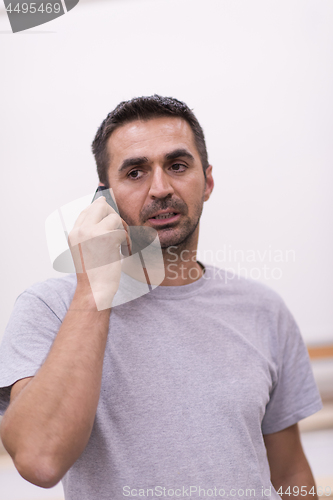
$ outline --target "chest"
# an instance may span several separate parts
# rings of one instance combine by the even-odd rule
[[[265,341],[260,341],[260,332],[249,333],[249,322],[242,329],[242,322],[239,317],[233,322],[228,315],[210,313],[207,317],[202,311],[200,315],[173,315],[165,321],[158,323],[158,315],[132,318],[126,322],[126,328],[115,322],[110,333],[105,357],[101,395],[108,410],[114,419],[131,422],[136,421],[139,427],[145,427],[149,414],[149,422],[164,422],[166,426],[172,422],[173,426],[185,430],[190,426],[192,435],[196,425],[214,429],[223,421],[228,427],[236,419],[243,421],[244,425],[255,422],[260,423],[263,417],[276,372]]]

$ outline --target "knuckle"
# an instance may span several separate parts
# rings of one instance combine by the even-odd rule
[[[74,228],[69,232],[68,238],[70,243],[73,244],[77,239],[77,230],[78,229]]]
[[[77,229],[76,233],[77,239],[80,240],[86,236],[86,232],[84,228],[81,226]]]
[[[68,239],[69,237],[69,241],[72,245],[76,245],[86,240],[88,236],[87,234],[87,230],[84,227],[80,226],[78,227],[73,229],[69,234]]]
[[[123,229],[123,228],[120,216],[115,212],[113,212],[109,214],[106,221],[106,225],[110,231],[111,230],[119,229],[119,228]]]
[[[122,220],[120,216],[115,211],[114,214],[114,220],[117,225],[122,225]]]

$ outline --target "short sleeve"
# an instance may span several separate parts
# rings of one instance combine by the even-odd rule
[[[33,293],[25,291],[18,297],[16,301],[0,347],[0,414],[3,414],[8,406],[11,386],[17,381],[23,378],[34,376],[43,363],[49,351],[62,322],[56,313],[39,297]]]
[[[280,309],[277,328],[277,379],[272,389],[263,420],[262,421],[262,430],[263,434],[268,434],[280,431],[317,412],[322,408],[322,404],[319,392],[315,382],[309,357],[308,352],[298,327],[292,315],[283,302],[282,303]]]

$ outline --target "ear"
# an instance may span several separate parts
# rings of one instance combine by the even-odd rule
[[[105,184],[100,182],[99,181],[98,186],[105,186]]]
[[[209,165],[206,170],[206,178],[204,196],[204,201],[207,201],[210,197],[211,194],[214,187],[214,181],[212,175],[212,165]]]

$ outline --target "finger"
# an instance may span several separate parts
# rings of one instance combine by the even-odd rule
[[[132,245],[131,240],[129,236],[129,234],[126,230],[126,242],[124,241],[121,245],[121,253],[124,255],[122,256],[128,257],[132,255]]]
[[[118,215],[108,204],[103,196],[94,201],[88,208],[84,219],[81,224],[83,226],[88,226],[97,224],[106,217],[111,214]]]
[[[132,255],[132,243],[130,235],[129,227],[127,223],[122,219],[121,219],[123,223],[125,231],[126,231],[126,245],[125,242],[122,244],[122,251],[123,249],[125,253],[123,253],[123,255],[128,256]]]
[[[127,232],[129,235],[129,227],[125,220],[121,218],[121,222],[123,227]]]
[[[124,230],[125,228],[122,220],[118,214],[114,212],[109,214],[105,217],[97,224],[95,226],[96,231],[100,233],[100,234],[118,229]]]
[[[82,211],[76,220],[74,225],[72,229],[80,227],[85,221],[87,216],[92,209],[91,207],[101,198],[98,198],[91,204]],[[94,206],[93,210],[95,210],[96,207]]]
[[[73,229],[79,227],[83,222],[86,216],[87,212],[90,207],[90,204],[87,208],[82,211],[76,220],[74,225],[73,228]]]
[[[106,232],[117,229],[124,229],[126,232],[126,240],[122,245],[122,251],[123,255],[127,256],[132,255],[132,243],[130,235],[129,227],[125,220],[119,217],[118,218],[118,225],[114,225],[117,223],[117,220],[113,219],[111,214],[103,219],[98,225],[98,231],[102,232]]]
[[[121,259],[119,249],[123,241],[126,241],[126,232],[123,230],[116,230],[104,234],[92,236],[92,237],[78,244],[77,246],[81,259],[82,267],[85,271],[104,266],[113,262],[119,261]],[[72,248],[76,251],[76,246]]]
[[[123,242],[121,246],[121,253],[126,257],[131,256],[132,254],[132,243],[130,235],[129,227],[127,223],[122,219],[121,218],[121,222],[126,232],[126,241]]]

